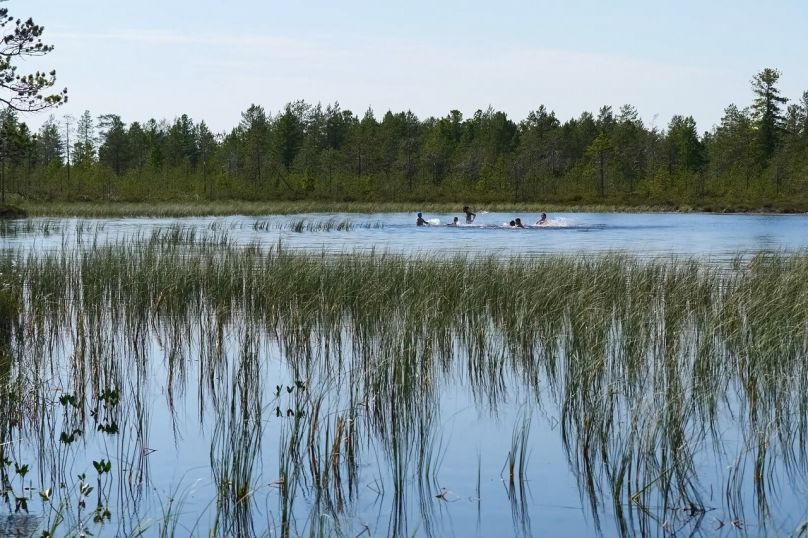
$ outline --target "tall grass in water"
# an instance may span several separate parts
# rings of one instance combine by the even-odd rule
[[[370,222],[355,222],[349,219],[338,219],[334,218],[320,219],[313,219],[299,218],[301,219],[288,220],[258,219],[253,224],[253,229],[257,231],[285,230],[299,233],[304,232],[315,232],[348,231],[355,229],[380,229],[384,227],[384,223],[380,221]]]
[[[15,290],[13,338],[9,338],[5,387],[3,435],[25,436],[68,424],[86,432],[101,395],[115,386],[123,390],[117,422],[145,447],[142,403],[152,338],[164,352],[168,407],[192,389],[198,398],[200,422],[212,415],[211,468],[218,487],[216,528],[224,532],[253,534],[255,498],[270,482],[278,493],[277,522],[282,534],[348,532],[347,515],[356,499],[364,459],[378,448],[392,483],[391,534],[410,535],[407,482],[415,476],[424,531],[431,532],[430,489],[437,486],[441,390],[451,384],[466,384],[480,408],[496,413],[516,392],[557,411],[567,458],[595,520],[608,509],[622,534],[651,534],[676,512],[679,525],[693,527],[711,502],[696,463],[707,452],[731,468],[721,486],[727,499],[721,517],[741,518],[741,490],[752,483],[759,519],[765,522],[781,468],[797,479],[808,476],[804,439],[808,431],[808,398],[802,389],[808,373],[808,256],[758,255],[729,271],[686,260],[644,261],[618,255],[532,259],[410,259],[381,254],[326,257],[230,246],[226,237],[209,241],[177,232],[88,250],[1,258],[0,267],[4,289]],[[513,485],[514,517],[529,532],[525,509],[528,426],[517,422],[506,480]],[[262,476],[257,459],[267,415],[283,423],[278,478]],[[65,420],[50,426],[34,419],[51,411],[39,383],[45,372],[61,372],[58,389],[86,405],[65,405]],[[292,378],[261,383],[268,344],[276,347]],[[729,420],[743,440],[737,453],[725,457],[721,436]],[[304,523],[296,518],[303,497],[318,515]],[[751,458],[754,474],[743,474],[745,458]],[[228,334],[239,345],[239,353],[228,348]],[[144,466],[131,452],[126,465]],[[199,356],[199,369],[191,369],[192,356]]]
[[[229,392],[222,396],[232,404],[218,414],[211,447],[211,464],[218,492],[216,525],[213,532],[217,534],[239,536],[249,536],[255,534],[252,513],[253,497],[258,487],[257,477],[253,474],[259,458],[263,424],[262,413],[264,407],[262,397],[260,363],[252,335],[246,334],[237,368],[228,378],[235,381],[233,387],[222,387]]]

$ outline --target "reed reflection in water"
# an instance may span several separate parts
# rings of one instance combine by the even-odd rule
[[[257,247],[235,248],[224,239],[191,242],[158,234],[145,240],[38,256],[12,252],[0,261],[0,448],[4,511],[53,534],[90,530],[95,535],[181,534],[256,535],[424,535],[467,534],[505,527],[525,536],[541,531],[551,486],[533,481],[542,474],[539,438],[551,437],[563,447],[566,467],[585,510],[583,527],[623,536],[750,528],[759,534],[797,532],[804,515],[800,484],[806,480],[806,347],[808,343],[808,255],[757,255],[726,270],[690,260],[651,261],[615,255],[514,260],[411,258],[383,255],[314,256]],[[479,430],[456,435],[477,443],[457,442],[446,428],[453,405],[472,407],[479,418]],[[507,439],[494,439],[496,427],[507,431]]]

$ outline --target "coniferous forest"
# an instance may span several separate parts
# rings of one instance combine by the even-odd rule
[[[227,132],[213,133],[204,122],[182,114],[172,120],[130,121],[114,114],[50,117],[36,132],[29,128],[11,106],[0,116],[0,188],[4,201],[66,201],[281,200],[512,203],[543,203],[695,208],[708,210],[739,209],[803,210],[808,207],[808,91],[794,100],[782,95],[778,88],[779,70],[767,68],[752,77],[748,103],[727,105],[718,126],[700,133],[692,116],[676,114],[663,130],[644,124],[637,109],[628,104],[616,109],[608,106],[562,121],[544,104],[520,120],[490,108],[465,116],[454,109],[441,118],[420,118],[411,112],[357,113],[335,104],[289,103],[276,113],[254,103],[241,114],[240,123]]]

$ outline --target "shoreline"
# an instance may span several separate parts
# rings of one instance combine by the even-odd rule
[[[288,201],[257,202],[237,200],[217,200],[213,201],[69,202],[18,202],[14,204],[25,212],[27,216],[18,216],[13,218],[40,217],[181,217],[243,215],[251,216],[278,214],[323,213],[403,213],[421,211],[428,213],[461,213],[461,208],[468,202],[438,202],[434,203],[412,202],[360,202]],[[807,214],[808,210],[793,206],[775,207],[767,203],[755,208],[750,204],[725,204],[686,205],[652,204],[647,205],[607,204],[524,203],[488,202],[470,206],[475,212],[576,213],[683,213],[773,215],[794,215]]]

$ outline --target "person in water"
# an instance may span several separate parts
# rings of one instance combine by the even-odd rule
[[[459,226],[459,219],[458,217],[454,217],[453,222],[446,225],[449,226]]]
[[[418,212],[417,215],[416,225],[419,226],[428,226],[429,224],[422,216],[422,212]]]
[[[543,225],[547,224],[547,217],[546,213],[542,213],[540,218],[537,222],[536,224],[539,225]]]
[[[509,223],[509,226],[512,227],[516,227],[516,222],[513,220],[512,219]]]
[[[469,206],[464,206],[462,211],[466,214],[465,215],[466,224],[471,224],[474,220],[476,216],[476,214],[470,210]]]
[[[516,218],[514,222],[516,228],[524,228],[524,226],[522,223],[520,218]]]

